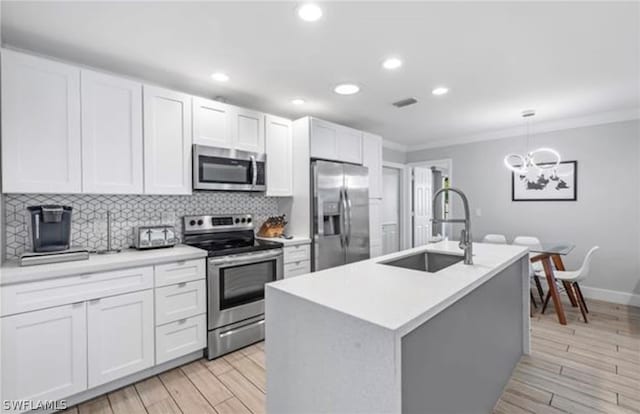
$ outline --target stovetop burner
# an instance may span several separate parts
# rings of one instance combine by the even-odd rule
[[[238,254],[284,247],[282,243],[271,241],[257,240],[254,233],[252,216],[248,214],[241,215],[213,216],[183,216],[184,230],[184,243],[188,245],[208,251],[210,257]]]

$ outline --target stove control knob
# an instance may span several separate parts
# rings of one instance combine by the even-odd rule
[[[199,226],[203,225],[203,220],[201,219],[197,221],[197,223]]]
[[[248,218],[247,219],[247,223],[251,223],[252,219],[250,217]]]
[[[240,219],[239,218],[235,218],[235,222],[237,225],[240,221]]]
[[[246,222],[246,218],[243,217],[241,220],[242,223],[245,223]]]
[[[196,225],[196,221],[195,220],[191,220],[189,223],[190,226],[194,226]]]

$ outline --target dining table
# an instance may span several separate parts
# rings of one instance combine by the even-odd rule
[[[543,242],[536,246],[530,246],[531,258],[531,262],[539,262],[542,264],[547,282],[550,296],[560,324],[565,325],[567,324],[565,312],[561,301],[560,294],[554,273],[554,268],[559,271],[566,271],[562,258],[567,255],[575,248],[575,244],[564,242]],[[562,282],[572,306],[577,306],[577,301],[572,289],[566,282]]]

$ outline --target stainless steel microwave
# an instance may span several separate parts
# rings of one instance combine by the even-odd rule
[[[198,145],[193,145],[193,189],[199,190],[244,191],[254,191],[258,192],[266,190],[265,179],[265,165],[266,155],[257,153]]]

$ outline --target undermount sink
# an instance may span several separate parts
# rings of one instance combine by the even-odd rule
[[[437,272],[454,264],[463,261],[464,257],[462,256],[427,252],[423,252],[404,257],[386,262],[382,262],[381,264],[415,270],[423,271],[433,273]]]

